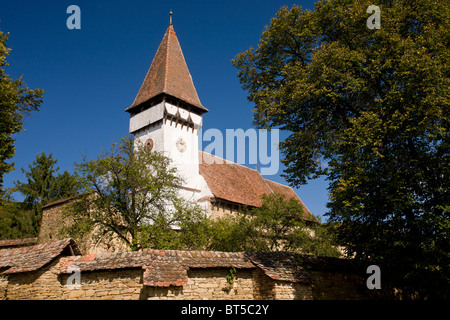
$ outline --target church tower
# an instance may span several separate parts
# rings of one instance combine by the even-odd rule
[[[188,197],[199,198],[204,181],[199,172],[198,134],[202,126],[202,115],[209,111],[200,102],[178,40],[172,24],[170,24],[166,31],[138,93],[132,105],[126,109],[130,116],[129,131],[137,139],[153,150],[160,152],[172,159],[173,164],[177,169],[179,174],[185,181],[184,185],[180,187]]]

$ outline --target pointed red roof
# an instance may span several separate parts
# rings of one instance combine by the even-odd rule
[[[141,104],[161,94],[165,94],[174,97],[195,107],[200,113],[209,112],[201,103],[199,99],[177,37],[172,25],[169,26],[161,42],[150,67],[138,93],[132,105],[125,110],[128,111]]]

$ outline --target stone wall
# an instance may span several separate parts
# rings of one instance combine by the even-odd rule
[[[63,213],[73,201],[75,198],[70,198],[58,201],[57,201],[44,207],[43,210],[40,226],[40,230],[38,238],[39,243],[44,243],[65,238],[70,235],[60,233],[63,225],[64,226],[70,223],[68,218],[63,219]],[[207,211],[207,215],[212,219],[215,219],[234,214],[239,211],[239,206],[229,202],[216,200],[211,203],[208,197],[208,203],[204,205]],[[116,251],[109,247],[107,242],[103,241],[100,245],[94,245],[88,236],[84,239],[77,239],[77,242],[80,248],[83,253],[94,253],[109,252]],[[121,247],[117,241],[116,241],[113,246],[118,250],[122,251],[126,250],[126,246]]]
[[[64,224],[62,214],[62,210],[66,207],[67,203],[62,201],[45,207],[44,206],[41,220],[39,233],[38,240],[40,243],[44,243],[60,239],[59,231]]]
[[[228,269],[224,268],[201,268],[188,270],[189,281],[185,286],[152,287],[143,285],[143,268],[135,268],[82,272],[80,276],[80,288],[72,288],[67,284],[69,275],[60,273],[61,257],[57,259],[38,271],[13,274],[0,278],[0,298],[14,300],[18,299],[89,300],[136,300],[169,299],[186,300],[190,299],[199,300],[205,299],[212,300],[224,299],[228,300],[275,299],[281,300],[308,299],[363,299],[368,298],[367,288],[364,296],[360,288],[364,282],[362,278],[330,272],[312,272],[312,284],[303,284],[270,279],[261,269],[237,269],[236,276],[232,287],[226,280]]]
[[[6,276],[8,283],[6,289],[5,299],[12,300],[46,300],[50,299],[52,300],[61,299],[64,297],[63,292],[63,288],[58,280],[59,272],[55,267],[58,263],[59,259],[56,260],[45,267],[36,271],[13,274]]]
[[[216,300],[224,299],[228,300],[279,299],[285,300],[336,299],[372,299],[373,292],[366,287],[363,270],[349,260],[297,254],[286,252],[238,252],[159,250],[148,249],[139,251],[93,254],[82,255],[74,239],[66,239],[0,251],[0,299],[51,299],[64,300],[68,299],[135,300],[141,299]],[[232,282],[227,276],[233,276]]]
[[[313,282],[311,287],[314,299],[319,300],[332,300],[336,299],[345,300],[362,300],[370,298],[371,291],[365,286],[365,279],[354,274],[347,274],[339,272],[321,271],[310,271]]]
[[[234,215],[239,212],[239,208],[240,207],[235,204],[229,202],[223,201],[217,199],[213,201],[212,201],[209,206],[209,215],[212,220],[216,219],[226,217],[224,216]]]
[[[0,275],[0,300],[2,300],[6,299],[6,291],[8,284],[8,278]]]
[[[68,225],[72,222],[70,218],[64,218],[63,215],[70,207],[70,205],[76,197],[61,200],[48,205],[43,208],[43,211],[40,225],[40,229],[37,241],[40,243],[45,243],[66,238],[72,235],[70,235],[63,233],[63,227]],[[106,237],[97,241],[93,240],[90,234],[86,234],[83,238],[77,239],[77,243],[81,251],[82,252],[87,254],[98,253],[104,253],[122,251],[127,251],[128,247],[116,237],[111,239]]]

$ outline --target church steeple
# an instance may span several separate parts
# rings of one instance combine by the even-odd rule
[[[171,22],[161,42],[139,91],[132,105],[125,110],[130,112],[137,107],[156,99],[163,97],[171,98],[183,104],[187,104],[188,109],[198,114],[202,114],[209,111],[201,103],[198,96],[177,37]]]
[[[182,187],[184,194],[197,195],[199,187],[202,182],[199,173],[199,160],[198,156],[199,144],[199,133],[202,127],[204,113],[208,111],[200,102],[175,32],[172,24],[169,24],[139,91],[132,105],[125,110],[130,113],[129,132],[134,135],[135,143],[141,143],[149,150],[160,152],[172,159],[172,165],[186,182]]]

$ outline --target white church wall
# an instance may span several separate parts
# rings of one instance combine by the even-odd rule
[[[173,105],[167,102],[163,102],[140,113],[147,113],[140,117],[134,116],[130,118],[130,131],[137,128],[141,129],[134,132],[135,139],[139,141],[143,144],[149,139],[153,139],[153,150],[161,152],[172,160],[172,164],[177,170],[177,172],[184,182],[179,188],[181,196],[188,201],[199,204],[209,216],[209,201],[203,201],[199,202],[196,200],[206,197],[212,197],[213,195],[206,182],[199,172],[199,139],[198,135],[202,125],[202,116],[191,113],[184,109]],[[169,115],[168,119],[164,121],[158,121],[164,118],[164,110]],[[185,125],[187,121],[193,123],[194,127]],[[183,121],[178,122],[170,116],[177,117]]]
[[[144,111],[138,113],[130,117],[129,128],[129,132],[132,133],[164,118],[164,103],[162,102]]]

